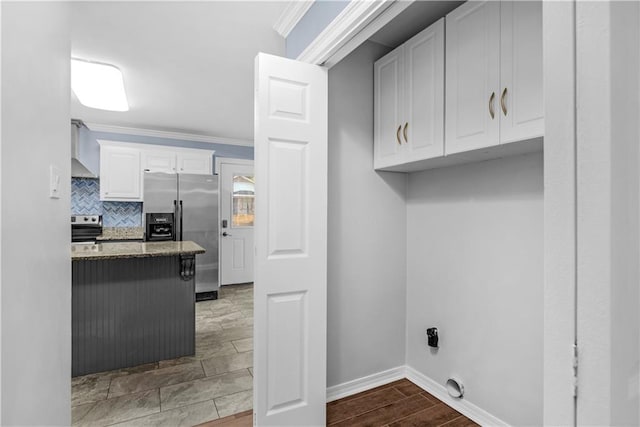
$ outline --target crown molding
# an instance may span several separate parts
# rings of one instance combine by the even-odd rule
[[[278,19],[273,28],[283,37],[286,38],[304,15],[305,15],[314,2],[314,0],[300,0],[296,1],[294,0],[289,2]]]
[[[397,0],[372,0],[370,1],[351,1],[343,10],[307,47],[296,59],[300,61],[320,65],[324,64],[327,60],[343,46],[390,6]]]
[[[111,133],[164,138],[219,144],[253,147],[253,141],[249,140],[221,137],[184,133],[127,127],[85,122],[86,127],[92,131],[99,132],[107,132]]]

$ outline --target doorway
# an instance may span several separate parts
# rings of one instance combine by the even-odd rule
[[[229,158],[217,158],[216,163],[216,170],[219,174],[220,190],[219,214],[221,230],[219,248],[219,262],[220,286],[235,284],[253,282],[253,258],[254,236],[255,202],[255,182],[253,161],[249,160]]]

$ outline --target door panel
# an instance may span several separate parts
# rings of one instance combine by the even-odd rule
[[[198,153],[182,152],[178,152],[177,156],[178,172],[190,174],[203,174],[207,175],[212,173],[212,156],[208,153],[204,154]]]
[[[254,399],[254,411],[257,425],[299,426],[304,425],[325,425],[326,379],[327,157],[327,70],[321,67],[260,53],[256,60],[256,116],[255,139],[256,202],[255,233],[256,239],[255,278]]]
[[[175,173],[176,171],[176,156],[174,152],[158,151],[143,151],[143,167],[144,171],[154,172]]]
[[[225,161],[220,164],[219,174],[221,182],[221,215],[222,227],[220,235],[221,252],[220,256],[221,264],[221,285],[254,282],[254,270],[253,266],[254,252],[255,188],[254,168],[252,164],[242,163],[229,163]]]
[[[374,96],[375,126],[374,139],[375,151],[374,167],[378,168],[402,163],[402,155],[403,149],[401,135],[397,128],[402,124],[403,68],[403,47],[399,47],[374,63]]]
[[[406,79],[405,96],[407,109],[405,113],[408,139],[406,147],[405,162],[443,156],[444,152],[444,17],[427,29],[408,41],[404,47],[406,70]]]
[[[500,1],[473,1],[464,4],[447,15],[446,40],[446,134],[445,153],[450,154],[499,144],[499,85]],[[493,118],[490,112],[493,108]]]
[[[141,175],[141,161],[140,150],[121,147],[101,147],[101,174],[100,178],[101,190],[101,200],[113,200],[140,201],[142,198]]]
[[[505,143],[544,135],[543,91],[542,28],[542,2],[538,1],[519,1],[501,3],[501,100],[504,104],[505,110],[500,109],[500,142]]]

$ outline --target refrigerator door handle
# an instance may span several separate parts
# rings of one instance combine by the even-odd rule
[[[173,218],[173,225],[172,223],[173,229],[173,240],[176,241],[177,239],[177,224],[178,206],[177,201],[175,198],[173,201],[174,210],[173,208],[174,215]]]
[[[181,199],[179,202],[180,211],[179,216],[180,228],[179,226],[180,239],[178,240],[182,241],[183,239],[183,202]]]

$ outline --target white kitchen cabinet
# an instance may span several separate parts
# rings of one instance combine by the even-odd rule
[[[143,150],[143,171],[154,172],[176,173],[176,155],[174,151],[160,150]]]
[[[500,143],[506,143],[544,135],[543,84],[543,72],[542,3],[538,1],[510,1],[501,3],[501,49],[501,63],[500,68],[501,92]]]
[[[374,165],[376,169],[401,163],[403,154],[402,147],[401,131],[403,118],[402,114],[403,92],[403,68],[404,64],[403,45],[376,61],[374,65],[374,105],[375,113],[374,120],[375,124],[374,139]]]
[[[445,65],[444,48],[445,31],[444,17],[408,41],[404,45],[405,71],[405,86],[404,107],[405,127],[403,127],[403,138],[406,133],[404,149],[405,151],[404,162],[412,162],[444,155],[444,69]]]
[[[157,147],[151,148],[141,148],[143,155],[143,170],[151,172],[179,173],[198,174],[212,174],[212,151],[206,150],[171,147]]]
[[[375,112],[374,153],[374,168],[379,169],[418,161],[443,155],[444,131],[444,20],[443,18],[374,63],[374,106]]]
[[[542,136],[544,131],[542,103],[542,38],[541,1],[508,2],[475,1],[466,3],[447,15],[446,48],[446,131],[445,153],[449,155]]]
[[[139,144],[115,141],[109,141],[99,140],[100,148],[100,199],[114,201],[143,201],[143,177],[145,171],[152,172],[202,174],[212,174],[212,157],[215,151],[209,150],[146,144]]]
[[[141,170],[141,153],[139,149],[101,143],[100,152],[100,200],[123,201],[142,201]]]
[[[188,149],[177,151],[177,173],[200,174],[212,174],[212,151]]]

